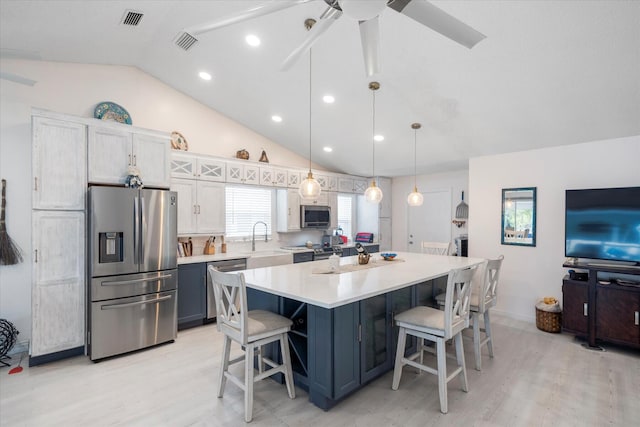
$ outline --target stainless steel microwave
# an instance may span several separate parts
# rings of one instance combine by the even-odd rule
[[[330,206],[305,205],[301,205],[301,228],[308,228],[327,229],[330,225]]]

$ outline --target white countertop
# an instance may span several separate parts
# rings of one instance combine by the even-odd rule
[[[384,261],[379,254],[372,254],[378,267],[338,274],[320,274],[312,272],[328,268],[328,260],[253,269],[243,271],[247,287],[304,302],[329,309],[399,289],[445,275],[452,269],[481,264],[485,259],[434,255],[399,252],[397,258],[405,261]],[[340,265],[355,264],[357,256],[340,258]]]
[[[247,254],[235,253],[219,253],[212,255],[198,255],[186,257],[177,257],[177,265],[186,264],[199,263],[203,263],[215,261],[219,261],[233,259],[245,259],[251,256]]]

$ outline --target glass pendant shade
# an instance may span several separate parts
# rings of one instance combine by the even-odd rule
[[[409,194],[407,199],[409,206],[420,206],[423,204],[424,198],[422,194],[418,192],[417,186],[416,188],[415,186],[413,192]]]
[[[367,201],[373,203],[380,203],[383,197],[383,195],[382,191],[376,184],[375,180],[373,180],[370,186],[366,189],[364,194],[366,202]]]
[[[309,199],[314,199],[318,198],[321,192],[321,187],[317,180],[315,180],[311,171],[309,171],[306,179],[302,181],[301,185],[299,189],[299,193],[302,198]]]

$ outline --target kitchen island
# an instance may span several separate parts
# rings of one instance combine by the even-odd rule
[[[398,329],[393,326],[393,314],[417,305],[432,304],[438,278],[445,278],[451,269],[482,264],[484,260],[479,258],[451,257],[409,253],[399,253],[394,261],[384,261],[380,256],[374,255],[369,265],[356,267],[357,257],[340,258],[342,272],[338,274],[325,274],[329,267],[329,261],[322,261],[245,270],[249,309],[269,310],[292,319],[294,324],[289,336],[293,369],[296,385],[308,391],[310,401],[319,407],[328,410],[344,398],[377,377],[392,369]],[[272,357],[279,357],[276,345],[265,349]],[[417,343],[408,340],[406,350],[411,351]]]

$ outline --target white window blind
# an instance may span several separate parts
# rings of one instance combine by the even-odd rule
[[[254,224],[258,221],[264,221],[267,225],[267,234],[271,236],[272,212],[272,190],[258,187],[244,186],[232,186],[226,185],[226,237],[231,239],[236,238],[251,237]],[[264,226],[259,225],[257,229],[262,237],[264,234]]]
[[[338,205],[337,209],[338,221],[338,225],[343,231],[343,235],[348,236],[352,239],[353,219],[353,196],[349,195],[338,195]]]

